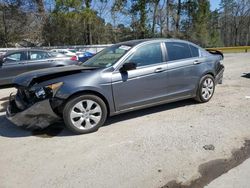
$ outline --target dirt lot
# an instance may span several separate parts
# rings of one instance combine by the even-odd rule
[[[227,54],[224,63],[226,67],[223,85],[218,85],[213,98],[208,104],[198,104],[192,100],[187,100],[129,113],[110,118],[105,126],[95,133],[77,136],[73,135],[59,125],[40,132],[30,132],[17,128],[6,120],[3,108],[7,105],[5,101],[12,89],[0,89],[0,96],[0,178],[0,187],[26,187],[138,187],[198,187],[202,187],[215,179],[222,174],[235,167],[250,157],[250,100],[250,54]]]

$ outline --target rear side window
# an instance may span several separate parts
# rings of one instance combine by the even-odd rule
[[[138,67],[143,66],[151,65],[161,63],[163,62],[162,55],[161,47],[160,43],[154,43],[152,44],[148,44],[138,48],[135,52],[126,62],[131,62],[136,63]]]
[[[191,50],[192,56],[195,57],[199,57],[199,49],[196,47],[192,45],[189,45],[189,46]]]
[[[47,52],[39,51],[31,51],[30,54],[30,59],[32,60],[36,60],[49,58],[49,54]]]
[[[166,45],[168,53],[168,60],[171,61],[190,58],[192,57],[191,51],[188,44],[179,42],[167,42]]]

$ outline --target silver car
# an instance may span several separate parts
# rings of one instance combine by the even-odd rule
[[[76,56],[68,57],[64,55],[59,53],[42,50],[36,49],[21,49],[23,50],[18,50],[8,51],[7,53],[0,55],[0,86],[3,85],[11,84],[12,81],[14,77],[22,73],[30,71],[35,70],[52,67],[64,66],[78,64],[78,61]]]
[[[215,90],[215,85],[222,82],[224,67],[221,62],[223,58],[223,54],[217,51],[209,52],[202,48],[192,43],[183,40],[167,39],[147,39],[143,40],[137,40],[119,43],[105,49],[81,65],[49,69],[44,69],[40,71],[34,71],[20,75],[13,81],[18,90],[16,95],[11,95],[9,105],[7,111],[7,117],[18,126],[22,126],[30,128],[43,128],[59,120],[63,120],[66,126],[75,133],[81,134],[95,131],[104,124],[107,117],[126,112],[147,107],[189,98],[193,98],[200,102],[208,102],[212,97]]]

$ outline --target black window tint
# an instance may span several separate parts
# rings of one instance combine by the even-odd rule
[[[32,60],[36,60],[49,58],[49,56],[47,52],[39,51],[31,51],[30,54],[30,59]]]
[[[170,61],[182,59],[190,58],[192,57],[190,49],[188,44],[184,43],[176,42],[168,42],[166,43],[168,54],[168,60]]]
[[[196,47],[192,45],[189,45],[191,50],[192,56],[193,57],[199,57],[199,49]]]
[[[155,64],[163,62],[162,58],[162,54],[161,47],[160,43],[152,43],[154,44],[149,44],[141,47],[136,50],[135,53],[125,62],[131,62],[136,63],[138,67],[141,66],[145,66],[153,64]]]

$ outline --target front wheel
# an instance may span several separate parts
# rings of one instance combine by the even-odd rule
[[[215,87],[215,82],[213,76],[208,74],[208,75],[203,76],[200,81],[199,84],[197,92],[195,99],[196,100],[199,102],[204,103],[209,101],[212,97],[214,93]]]
[[[107,116],[107,109],[105,104],[103,100],[97,96],[93,95],[80,95],[82,96],[77,96],[68,101],[63,111],[63,117],[66,127],[73,132],[77,134],[81,134],[93,132],[98,130],[100,126],[101,126],[105,123]]]

